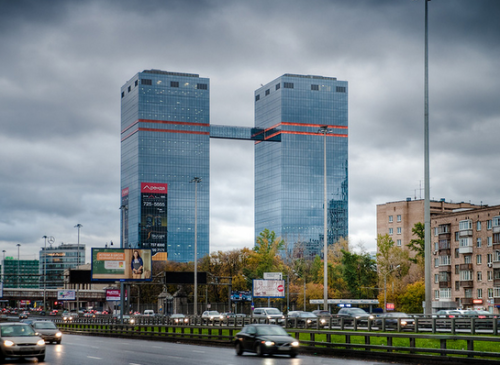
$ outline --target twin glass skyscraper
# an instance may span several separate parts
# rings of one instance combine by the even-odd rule
[[[202,178],[197,185],[197,258],[209,254],[209,213],[210,165],[209,138],[245,139],[255,141],[255,233],[257,237],[265,228],[275,232],[287,242],[289,249],[295,248],[295,255],[312,256],[321,252],[323,240],[323,216],[324,138],[326,138],[327,156],[328,243],[333,243],[340,237],[347,237],[348,232],[347,103],[347,82],[328,77],[286,74],[255,91],[255,128],[209,125],[209,79],[193,74],[147,70],[136,75],[121,88],[122,107],[121,138],[122,238],[123,247],[151,248],[154,252],[167,251],[169,260],[184,262],[192,261],[194,256],[195,206],[195,183],[191,183],[195,177]],[[330,132],[325,136],[317,131],[326,125]]]

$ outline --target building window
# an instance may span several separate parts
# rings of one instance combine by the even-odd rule
[[[266,89],[268,90],[265,90],[265,96],[268,96],[270,93],[270,89]]]
[[[490,230],[492,229],[492,220],[487,220],[487,229]]]
[[[311,90],[315,91],[319,91],[319,85],[312,84],[311,86]]]
[[[150,79],[141,79],[141,84],[144,85],[152,85],[152,80]]]
[[[402,216],[401,215],[397,215],[397,222],[401,222],[402,218]]]
[[[472,221],[470,220],[463,220],[459,222],[459,230],[468,230],[472,229]]]
[[[470,264],[471,262],[472,264],[472,258],[471,260],[472,255],[466,255],[468,256],[464,256],[464,263]]]
[[[122,99],[124,97],[125,93],[123,91],[121,94]]]
[[[476,262],[477,260],[477,264],[482,264],[482,256],[483,255],[479,254],[477,256]]]
[[[392,223],[393,221],[393,217],[391,214],[389,217],[389,223]]]
[[[477,231],[481,231],[481,221],[477,221],[476,231],[477,229]]]
[[[455,281],[455,290],[458,291],[460,290],[460,283],[459,281]]]
[[[179,82],[177,81],[171,81],[170,83],[170,87],[173,87],[178,88],[179,86]]]
[[[399,239],[397,241],[397,246],[400,247],[401,247],[402,243],[402,241],[403,240]]]
[[[482,240],[481,238],[477,238],[476,245],[479,249],[482,245]]]
[[[288,88],[293,89],[294,87],[294,83],[288,82],[284,82],[284,88]]]
[[[472,271],[468,270],[461,270],[459,275],[460,281],[468,281],[473,280]]]
[[[401,227],[397,227],[397,234],[399,234],[400,235],[402,231]]]
[[[438,227],[434,227],[434,236],[438,236],[439,232],[439,231]]]
[[[393,228],[389,228],[389,235],[392,235],[393,233]]]
[[[200,90],[208,90],[208,85],[204,83],[198,83],[196,88]]]
[[[472,298],[472,296],[473,290],[471,289],[466,289],[464,290],[465,292],[465,298]]]
[[[434,260],[434,265],[435,267],[439,267],[439,260],[440,259],[436,258]]]
[[[346,93],[346,87],[341,86],[337,86],[336,88],[336,92],[341,93]]]
[[[275,85],[275,90],[279,90],[280,88],[280,83],[279,83]]]
[[[439,292],[440,299],[447,299],[451,298],[451,289],[449,288],[443,288],[441,289],[440,290],[440,294]]]
[[[131,90],[131,86],[128,86],[128,89],[127,89],[129,93]]]
[[[472,246],[471,243],[471,238],[469,237],[464,237],[460,238],[460,247],[468,247]]]
[[[444,266],[451,265],[451,260],[450,256],[440,256],[440,266]]]
[[[478,271],[477,274],[477,281],[482,281],[482,271]]]
[[[459,248],[455,248],[455,258],[457,258],[458,260],[459,256]]]
[[[439,283],[439,274],[435,274],[434,277],[434,283]]]
[[[434,297],[435,299],[439,299],[439,290],[435,290],[434,293]]]
[[[492,237],[487,237],[487,246],[490,247],[492,246]]]
[[[493,297],[493,288],[489,288],[487,289],[488,291],[488,299],[494,298]]]
[[[455,241],[459,241],[459,232],[457,232],[459,231],[455,232]]]
[[[482,298],[482,290],[483,289],[479,288],[477,290],[477,298]]]
[[[458,275],[459,273],[459,265],[455,265],[455,274]]]
[[[492,254],[487,254],[487,263],[492,263]]]
[[[260,99],[260,95],[259,94],[255,96],[255,101],[259,101]]]
[[[139,86],[138,85],[138,80],[135,80],[135,87]]]

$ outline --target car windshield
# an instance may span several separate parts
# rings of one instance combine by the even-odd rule
[[[34,336],[35,334],[34,330],[28,325],[7,325],[1,327],[1,337],[13,337],[30,336]]]
[[[365,311],[359,308],[353,308],[349,311],[353,314],[368,314]]]
[[[216,311],[210,311],[206,314],[211,315],[218,315],[220,314]]]
[[[316,318],[317,316],[315,314],[307,312],[304,312],[300,314],[300,317],[312,318]]]
[[[256,327],[258,336],[259,335],[275,335],[288,336],[288,334],[282,327],[276,326],[264,326],[262,327]]]
[[[34,328],[37,329],[57,329],[56,325],[52,322],[40,322],[38,323],[34,323]]]
[[[268,309],[267,312],[268,315],[279,315],[282,313],[277,309]]]

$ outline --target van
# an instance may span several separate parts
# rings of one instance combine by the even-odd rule
[[[153,310],[145,310],[144,312],[144,316],[155,316],[155,314]]]

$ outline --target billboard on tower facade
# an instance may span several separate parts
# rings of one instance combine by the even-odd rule
[[[167,184],[159,183],[143,183],[141,185],[141,221],[139,229],[140,241],[141,248],[151,249],[153,255],[158,252],[166,252],[167,242],[167,201],[168,193]]]

